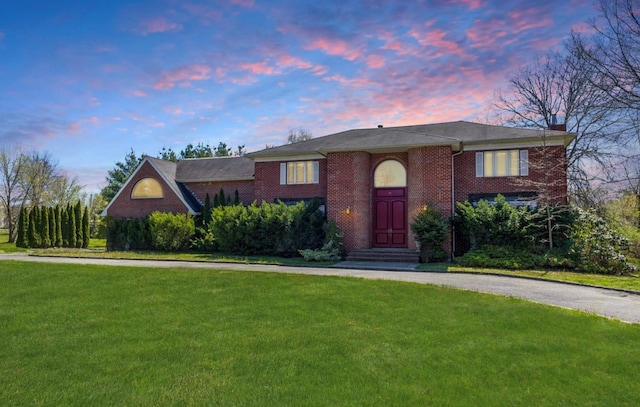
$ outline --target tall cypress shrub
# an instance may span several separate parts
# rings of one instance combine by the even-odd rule
[[[58,247],[62,247],[63,245],[62,222],[62,214],[61,209],[58,205],[54,208],[55,222],[55,246]]]
[[[78,201],[74,208],[76,223],[76,227],[75,231],[76,235],[76,248],[81,248],[84,240],[83,235],[83,222],[82,224],[83,217],[82,206],[80,201]]]
[[[50,235],[49,228],[49,212],[47,207],[41,207],[40,212],[41,213],[40,218],[40,233],[41,239],[40,244],[42,248],[49,248],[51,245]]]
[[[49,234],[50,246],[52,247],[56,247],[56,233],[55,216],[55,212],[53,207],[48,207],[47,210],[48,210],[49,224]]]
[[[208,193],[206,193],[204,204],[202,210],[202,225],[206,227],[209,223],[211,219],[211,213],[212,209],[210,199],[210,197]]]
[[[39,218],[38,211],[38,207],[34,206],[31,210],[29,214],[29,220],[27,236],[28,243],[28,247],[32,248],[36,248],[40,246],[40,240],[37,226]]]
[[[76,224],[77,224],[76,219],[76,212],[73,206],[69,205],[67,211],[68,209],[68,218],[69,216],[68,225],[68,247],[75,248],[77,243]]]
[[[61,229],[62,243],[62,247],[68,247],[69,245],[69,231],[68,227],[69,223],[68,212],[68,207],[62,207],[61,210]]]
[[[88,207],[85,207],[84,210],[82,220],[82,233],[83,237],[82,244],[82,248],[88,248],[90,241],[90,235],[89,214]]]
[[[16,247],[26,248],[28,245],[27,237],[28,221],[28,214],[25,208],[21,207],[19,216],[17,232],[16,243]]]

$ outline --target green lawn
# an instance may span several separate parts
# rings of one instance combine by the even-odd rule
[[[202,270],[152,269],[0,262],[0,405],[100,406],[105,405],[155,406],[160,405],[281,406],[286,405],[433,406],[640,406],[640,326],[509,298],[408,283],[316,276]]]

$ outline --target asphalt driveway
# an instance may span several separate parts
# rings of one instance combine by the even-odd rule
[[[420,272],[411,270],[408,266],[406,271],[401,271],[395,266],[395,271],[385,270],[385,264],[378,264],[375,270],[333,267],[327,268],[243,264],[167,261],[98,259],[29,256],[20,254],[0,254],[0,261],[13,260],[48,263],[88,264],[138,267],[167,268],[187,268],[210,269],[241,270],[298,274],[325,275],[403,281],[443,286],[507,296],[529,300],[534,302],[592,313],[630,323],[640,323],[640,295],[622,291],[556,282],[501,276],[454,273]]]

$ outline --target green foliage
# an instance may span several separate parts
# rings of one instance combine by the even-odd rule
[[[47,248],[51,246],[51,243],[49,229],[49,212],[47,207],[42,207],[41,212],[39,230],[41,238],[40,240],[40,244],[42,248]]]
[[[338,261],[344,257],[345,253],[343,242],[343,235],[339,232],[337,224],[333,221],[330,221],[324,224],[325,237],[323,246],[319,249],[303,249],[299,250],[300,256],[301,254],[305,261]]]
[[[17,231],[17,235],[15,243],[17,247],[26,248],[28,247],[27,232],[29,225],[28,213],[26,208],[22,207],[20,211],[18,222]]]
[[[421,251],[421,258],[424,262],[435,261],[442,261],[448,256],[442,247],[448,237],[448,220],[434,206],[428,205],[414,217],[410,226],[416,240],[419,242]]]
[[[170,251],[178,251],[186,247],[195,231],[195,223],[193,217],[188,214],[177,214],[155,211],[149,217],[149,225],[151,236],[153,246],[158,249]]]
[[[101,194],[106,201],[111,201],[121,188],[129,177],[144,160],[144,154],[138,157],[133,150],[132,148],[129,153],[125,156],[124,161],[115,162],[115,168],[109,171],[106,181],[107,181],[107,185],[101,190]]]
[[[47,210],[48,210],[49,224],[49,235],[50,247],[59,247],[56,243],[56,227],[55,208],[53,207],[48,207]]]
[[[74,207],[75,226],[76,244],[76,248],[82,248],[84,240],[83,233],[83,226],[82,222],[83,216],[82,206],[79,200]]]
[[[85,207],[84,210],[82,220],[82,248],[88,248],[90,241],[90,231],[89,216],[89,212],[88,207]]]
[[[568,269],[576,267],[571,259],[567,258],[565,253],[558,249],[540,254],[524,249],[511,246],[499,246],[487,245],[466,253],[461,257],[456,258],[456,263],[462,266],[471,267],[484,267],[491,268],[512,269],[516,270],[521,269],[552,268]]]
[[[63,247],[63,233],[62,235],[63,226],[62,209],[58,206],[54,207],[55,221],[55,228],[56,226],[55,235],[55,242],[54,247]]]
[[[206,194],[203,207],[201,216],[202,218],[202,226],[206,227],[210,222],[211,218],[211,214],[212,208],[209,193],[206,193]]]
[[[107,241],[106,246],[108,251],[121,250],[148,250],[152,248],[152,240],[148,218],[137,218],[125,219],[107,218]]]
[[[35,248],[40,247],[41,242],[39,233],[38,229],[39,219],[39,207],[35,205],[31,210],[29,214],[29,220],[27,238],[28,243],[28,247]]]
[[[243,254],[259,254],[289,256],[296,256],[301,249],[312,249],[321,247],[324,237],[322,226],[324,222],[324,217],[318,209],[319,203],[314,201],[307,206],[303,201],[295,205],[288,206],[281,202],[273,203],[263,203],[259,206],[255,202],[247,207],[241,205],[221,206],[214,208],[209,229],[215,238],[219,248],[223,252]]]
[[[76,225],[77,223],[76,212],[71,204],[67,206],[68,218],[68,222],[67,226],[68,234],[68,247],[76,247],[77,243],[77,236],[76,231],[77,227]]]
[[[623,253],[628,252],[629,241],[622,235],[611,228],[604,219],[598,216],[592,211],[586,211],[576,207],[577,217],[571,236],[572,244],[569,253],[575,260],[581,270],[596,273],[621,275],[635,272],[636,268],[628,262]]]

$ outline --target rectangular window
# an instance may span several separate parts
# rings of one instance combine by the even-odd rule
[[[319,183],[319,161],[298,161],[296,162],[280,163],[280,185],[311,184]]]
[[[488,151],[476,153],[476,177],[493,177],[516,176],[528,176],[528,150],[502,150],[500,151]]]

